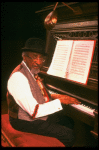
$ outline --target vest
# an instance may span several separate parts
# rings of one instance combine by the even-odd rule
[[[23,62],[21,64],[17,66],[11,74],[10,76],[10,78],[12,74],[16,72],[20,72],[28,79],[31,91],[31,92],[33,96],[37,101],[40,105],[41,104],[45,103],[45,101],[44,97],[41,92],[40,88],[35,80],[32,76],[28,69],[26,67]],[[8,90],[7,92],[7,96],[8,108],[8,112],[10,117],[19,119],[29,121],[33,121],[39,119],[43,120],[47,120],[48,116],[46,116],[38,118],[32,119],[30,115],[19,106],[15,101],[13,97],[9,92]],[[51,97],[49,93],[48,94],[48,90],[47,92],[51,101]]]

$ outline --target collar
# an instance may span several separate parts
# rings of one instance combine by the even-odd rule
[[[22,61],[22,65],[23,63],[28,70],[34,79],[35,80],[34,74],[31,73],[31,71],[24,61]]]
[[[22,61],[22,64],[24,64],[26,68],[27,68],[30,73],[31,71],[30,70],[24,61]]]

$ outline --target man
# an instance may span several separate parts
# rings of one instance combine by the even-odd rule
[[[42,40],[37,38],[31,38],[27,40],[24,48],[22,48],[22,54],[23,60],[20,65],[17,66],[11,74],[7,85],[7,96],[9,115],[9,119],[12,126],[14,128],[21,131],[34,133],[43,135],[48,136],[55,137],[65,144],[64,145],[68,146],[72,146],[74,142],[74,136],[72,128],[73,128],[72,121],[65,118],[62,122],[62,117],[59,117],[59,112],[63,111],[62,103],[66,104],[75,103],[80,103],[75,99],[65,95],[58,95],[54,94],[50,95],[46,88],[43,84],[41,80],[38,76],[38,74],[44,63],[46,54],[44,51],[44,44]],[[60,121],[62,125],[59,124]]]

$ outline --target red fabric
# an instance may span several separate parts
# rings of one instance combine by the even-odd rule
[[[9,122],[9,118],[8,114],[3,114],[5,115],[1,115],[1,125],[2,129],[6,135],[15,146],[16,147],[65,147],[59,140],[55,138],[49,137],[44,136],[31,133],[29,133],[18,131],[12,128],[12,127]]]
[[[39,109],[39,105],[38,103],[35,107],[34,112],[32,115],[32,119],[34,119],[37,113],[38,107]]]
[[[46,90],[44,86],[41,78],[37,75],[34,76],[40,88],[43,95],[45,99],[45,102],[49,102],[49,97]]]

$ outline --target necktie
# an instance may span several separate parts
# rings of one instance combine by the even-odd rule
[[[38,74],[34,75],[35,78],[37,83],[38,83],[39,86],[43,95],[45,99],[45,102],[49,102],[49,97],[47,92],[44,86],[41,78],[37,75]]]

